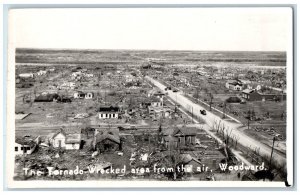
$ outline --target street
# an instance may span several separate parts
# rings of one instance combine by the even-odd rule
[[[265,156],[270,157],[271,153],[271,149],[269,146],[265,145],[254,139],[246,135],[242,132],[237,129],[242,125],[240,124],[232,123],[221,118],[211,112],[207,111],[206,110],[206,115],[202,115],[200,114],[200,110],[204,109],[202,106],[194,103],[187,98],[183,96],[180,92],[174,92],[170,90],[168,90],[168,97],[181,106],[192,113],[193,116],[201,117],[209,127],[211,130],[214,124],[215,123],[221,121],[221,125],[225,125],[223,126],[230,131],[232,130],[231,135],[232,136],[240,137],[239,138],[239,143],[245,147],[258,148],[259,148],[260,156]],[[276,161],[279,165],[285,166],[286,162],[286,157],[283,155],[279,153],[275,151],[274,150],[272,159]],[[166,86],[162,84],[158,81],[148,76],[144,77],[161,90],[164,91],[166,87]]]

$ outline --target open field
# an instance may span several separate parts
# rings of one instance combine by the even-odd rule
[[[174,64],[199,65],[205,63],[209,65],[213,63],[229,63],[233,64],[236,63],[248,65],[251,64],[255,64],[261,66],[284,66],[286,61],[286,54],[283,52],[248,52],[250,51],[242,52],[208,51],[173,51],[129,50],[56,50],[46,49],[42,50],[38,49],[17,49],[16,54],[16,63],[53,64],[81,64],[92,65],[90,64],[98,65],[139,64],[145,60],[150,60],[157,61],[158,64],[163,64],[170,65]]]

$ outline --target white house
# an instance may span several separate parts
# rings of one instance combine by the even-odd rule
[[[73,72],[71,76],[75,78],[76,77],[81,75],[83,73],[79,72]]]
[[[82,98],[89,99],[93,99],[94,97],[94,93],[93,92],[89,92],[85,93],[81,91],[78,91],[74,93],[74,98],[77,99],[84,99]]]
[[[247,87],[248,89],[252,89],[257,91],[261,90],[262,86],[259,84],[248,84]]]
[[[51,145],[55,148],[65,148],[66,135],[64,131],[62,130],[59,131],[55,133],[49,134],[48,139],[49,139],[48,142],[49,140],[49,145]]]
[[[52,145],[52,147],[57,148],[63,148],[67,150],[71,150],[76,149],[76,150],[80,149],[81,138],[81,134],[68,134],[68,135],[62,130],[61,130],[57,132],[48,136],[49,145]]]
[[[70,134],[68,135],[67,136],[65,142],[65,149],[68,150],[76,150],[80,149],[81,139],[81,134]]]
[[[150,98],[151,106],[156,107],[162,107],[163,105],[163,96],[162,98],[152,97]]]
[[[226,82],[225,86],[226,88],[231,89],[237,91],[241,91],[243,86],[243,84],[238,80],[230,80]]]
[[[57,88],[61,89],[74,89],[76,87],[76,83],[74,82],[66,82],[64,83]]]
[[[37,72],[36,75],[40,76],[45,75],[46,75],[47,71],[46,71],[41,70]]]
[[[228,76],[230,78],[234,77],[236,75],[233,73],[227,73],[226,76]]]
[[[92,92],[87,92],[85,95],[85,99],[90,99],[94,98],[94,93]]]
[[[34,74],[32,73],[23,73],[19,74],[19,77],[24,78],[33,78],[34,76]]]
[[[85,74],[85,76],[89,78],[90,78],[94,76],[93,74],[89,73]]]
[[[114,118],[116,118],[116,120],[119,116],[119,107],[115,107],[111,106],[110,107],[106,106],[101,106],[98,111],[99,115],[99,119]]]
[[[15,155],[28,154],[32,154],[35,150],[37,146],[40,142],[40,138],[39,136],[34,139],[30,137],[24,136],[26,137],[20,137],[16,138],[15,143]]]

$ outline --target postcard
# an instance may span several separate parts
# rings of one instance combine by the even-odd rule
[[[154,187],[285,187],[293,185],[293,81],[293,10],[289,7],[198,7],[105,8],[83,8],[9,9],[7,84],[6,175],[9,188],[77,188]]]

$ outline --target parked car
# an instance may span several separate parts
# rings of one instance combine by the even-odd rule
[[[206,115],[206,110],[200,110],[200,112],[202,115]]]

